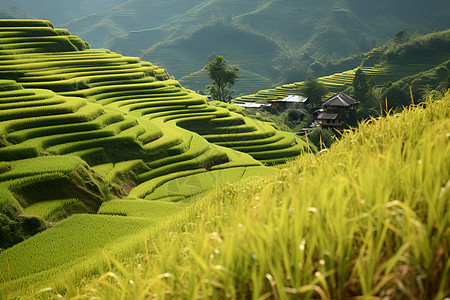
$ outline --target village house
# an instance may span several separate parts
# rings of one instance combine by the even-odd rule
[[[285,99],[271,101],[271,106],[272,108],[276,108],[284,110],[286,110],[294,108],[294,103],[299,103],[304,105],[307,101],[308,99],[298,95],[289,95],[288,97],[284,98]]]
[[[323,109],[322,110],[317,117],[318,124],[324,128],[336,128],[338,129],[344,127],[346,123],[346,116],[349,110],[357,108],[357,101],[344,93],[338,93],[324,100],[322,104]]]

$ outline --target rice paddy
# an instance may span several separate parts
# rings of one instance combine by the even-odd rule
[[[310,155],[305,143],[293,135],[277,130],[274,125],[243,117],[242,107],[211,101],[183,87],[163,69],[134,57],[126,57],[105,49],[90,49],[89,45],[65,30],[57,29],[48,21],[30,20],[0,20],[0,222],[10,219],[8,226],[15,226],[19,218],[23,226],[43,223],[49,228],[0,252],[0,299],[26,295],[48,299],[46,291],[62,293],[67,297],[129,298],[138,294],[145,298],[154,296],[240,298],[342,298],[348,296],[381,297],[400,291],[419,298],[429,291],[438,298],[448,292],[448,210],[448,168],[448,98],[388,119],[361,124],[359,133],[349,133],[338,146],[316,156]],[[239,99],[249,102],[291,94],[302,83],[295,83]],[[353,70],[319,79],[332,90],[351,84]],[[391,66],[363,69],[372,75],[389,77],[400,71]],[[398,284],[393,279],[406,263],[418,276],[411,281],[407,278]],[[137,273],[128,273],[127,266],[107,261],[115,257],[146,267]],[[94,279],[106,271],[128,284],[112,285],[105,276]],[[415,291],[410,285],[414,280],[422,283],[423,291]],[[427,66],[414,64],[409,71],[414,72]],[[270,166],[289,162],[282,171]]]
[[[429,70],[448,60],[448,55],[438,53],[435,57],[428,59],[425,57],[420,57],[420,63],[402,63],[402,61],[384,62],[379,62],[381,54],[379,49],[375,49],[368,53],[366,58],[360,67],[342,72],[320,77],[316,79],[323,84],[327,88],[330,93],[334,93],[341,92],[351,86],[356,70],[359,68],[369,77],[373,77],[376,84],[383,84],[389,81],[396,81],[402,78],[423,72]],[[295,95],[299,93],[299,89],[303,84],[303,82],[293,82],[295,83],[285,84],[274,88],[261,90],[256,93],[238,97],[232,100],[237,103],[254,102],[268,102],[285,98],[290,95]],[[448,34],[448,32],[441,35]]]
[[[211,189],[251,177],[272,175],[277,169],[268,166],[291,160],[307,150],[304,142],[277,130],[271,125],[244,117],[237,106],[207,101],[205,97],[183,87],[163,69],[133,57],[126,57],[105,49],[90,49],[89,45],[65,30],[55,29],[50,22],[34,20],[0,20],[0,215],[13,206],[14,217],[43,221],[49,228],[0,253],[1,287],[14,286],[18,282],[29,282],[43,274],[51,276],[99,255],[102,250],[111,249],[142,231],[148,230],[185,210],[197,197]]]

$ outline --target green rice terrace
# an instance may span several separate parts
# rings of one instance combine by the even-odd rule
[[[449,167],[450,93],[440,100],[406,108],[404,113],[361,122],[359,129],[346,131],[342,140],[315,155],[306,142],[291,133],[281,131],[273,124],[244,117],[241,107],[210,100],[182,86],[163,69],[134,57],[126,57],[105,49],[91,49],[88,44],[63,29],[55,29],[50,22],[38,20],[0,20],[0,299],[189,299],[200,298],[223,299],[392,299],[398,299],[446,299],[450,294]],[[329,87],[351,81],[353,70],[322,79]],[[295,84],[247,97],[244,101],[257,101],[262,94],[280,96],[296,88]],[[366,67],[367,73],[393,75],[382,65],[379,69]]]
[[[244,117],[236,106],[207,102],[206,98],[182,87],[176,80],[171,79],[165,70],[133,57],[125,57],[104,49],[90,49],[88,44],[73,36],[67,30],[55,29],[49,21],[29,20],[0,20],[0,213],[2,225],[2,248],[8,248],[49,227],[55,226],[40,235],[56,248],[62,248],[58,244],[70,242],[64,238],[68,230],[79,232],[79,238],[97,242],[89,245],[80,244],[60,259],[69,264],[138,231],[148,227],[179,211],[191,197],[218,186],[250,177],[274,175],[276,169],[268,166],[284,163],[309,150],[306,143],[293,135],[277,130],[273,124],[261,122]],[[32,268],[23,273],[19,266],[9,265],[10,273],[1,272],[1,282],[45,271],[61,264],[57,260],[50,265],[32,260],[45,248],[39,248],[41,240],[32,238],[1,254],[1,261],[22,246],[29,250]],[[86,233],[83,228],[97,222],[102,225]],[[102,234],[104,229],[111,226],[117,228],[106,235]]]
[[[367,75],[374,78],[376,84],[382,84],[390,81],[394,82],[403,78],[433,69],[438,65],[442,64],[450,60],[450,53],[448,50],[450,46],[450,30],[446,30],[438,33],[434,33],[414,39],[409,42],[404,43],[391,48],[387,45],[376,48],[369,52],[364,54],[364,58],[360,66],[354,69],[325,76],[319,77],[318,81],[324,84],[329,92],[340,92],[351,86],[356,70],[359,68]],[[298,94],[303,82],[295,82],[293,83],[284,85],[269,89],[264,89],[254,94],[238,97],[233,101],[237,103],[252,102],[266,102],[272,100],[282,99],[290,95]]]

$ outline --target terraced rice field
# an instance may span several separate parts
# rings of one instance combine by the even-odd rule
[[[425,71],[435,67],[435,64],[419,63],[418,64],[400,65],[389,64],[389,65],[361,66],[361,68],[367,76],[373,76],[376,83],[383,83],[389,81],[395,81],[405,77]],[[254,94],[238,97],[232,101],[236,103],[255,102],[268,102],[285,98],[287,96],[299,93],[299,87],[302,86],[303,82],[294,82],[296,83],[287,84],[270,89],[261,90]],[[357,68],[355,69],[318,78],[318,81],[325,85],[329,92],[333,93],[340,92],[351,86]]]
[[[142,62],[137,58],[125,57],[107,50],[96,50],[79,48],[74,51],[52,53],[21,44],[20,49],[27,53],[3,56],[0,62],[0,78],[12,78],[26,88],[33,89],[49,89],[62,96],[77,97],[83,98],[89,102],[100,104],[106,109],[110,108],[140,119],[143,124],[148,120],[158,124],[169,124],[181,127],[186,123],[207,120],[212,131],[222,131],[216,139],[230,140],[234,130],[234,126],[249,123],[247,119],[226,109],[208,105],[205,98],[189,90],[182,88],[178,82],[170,79],[166,71],[146,62]],[[21,36],[26,36],[27,32],[35,40],[48,37],[35,36],[34,32],[43,26],[43,32],[50,32],[57,35],[59,31],[49,29],[50,24],[37,21],[33,23],[28,21],[29,31],[21,27]],[[1,41],[0,52],[7,48],[12,50],[17,45],[8,38]],[[272,163],[275,156],[270,153],[258,156],[263,163]],[[10,32],[10,27],[11,22],[3,21],[0,31]],[[261,130],[269,127],[262,125],[258,128],[248,125],[255,134],[262,134]],[[297,145],[294,157],[302,152],[304,145]],[[272,130],[268,135],[277,135]],[[69,41],[71,36],[64,35]],[[289,159],[293,155],[283,156]],[[295,146],[289,143],[288,148]]]
[[[273,174],[277,169],[266,166],[287,162],[307,150],[305,143],[294,136],[277,130],[272,125],[244,117],[237,106],[208,101],[204,97],[184,88],[163,69],[133,57],[125,57],[105,49],[90,49],[88,44],[73,36],[67,30],[55,29],[48,21],[28,20],[0,20],[0,212],[10,206],[14,207],[18,215],[37,216],[49,222],[57,222],[76,213],[53,228],[40,233],[0,254],[0,268],[7,262],[9,271],[0,275],[0,283],[23,277],[32,278],[36,272],[54,272],[60,261],[72,264],[139,231],[163,222],[164,218],[179,213],[192,197],[219,185],[249,177]],[[53,254],[57,259],[53,262],[46,252],[49,246],[60,249]],[[66,240],[69,235],[79,244],[75,247]],[[97,228],[84,234],[86,226]],[[86,238],[93,243],[81,242]]]

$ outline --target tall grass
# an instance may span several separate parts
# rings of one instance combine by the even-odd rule
[[[450,94],[444,100],[434,103],[428,102],[426,110],[421,107],[406,109],[402,114],[362,123],[357,131],[347,132],[341,142],[316,156],[304,155],[281,171],[276,177],[228,186],[205,197],[190,208],[185,220],[174,222],[167,230],[155,233],[147,239],[140,256],[132,255],[122,263],[111,257],[110,269],[86,287],[77,291],[71,286],[67,286],[68,297],[77,295],[77,299],[97,298],[106,299],[197,298],[234,299],[443,299],[450,294],[450,167]]]

